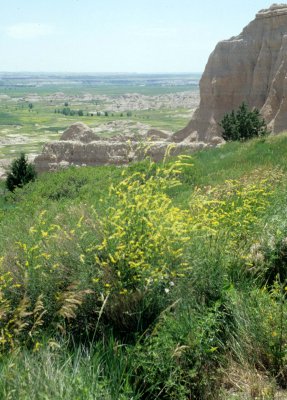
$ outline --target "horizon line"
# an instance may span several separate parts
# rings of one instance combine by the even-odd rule
[[[33,71],[29,70],[17,71],[0,70],[0,74],[55,74],[81,74],[85,75],[92,74],[105,75],[103,74],[118,75],[158,75],[163,74],[170,75],[179,74],[183,75],[194,74],[202,74],[203,72],[196,71],[182,72],[178,71],[172,72],[137,72],[133,71],[129,72],[125,71],[115,71],[111,72],[97,71],[99,72],[93,71]]]

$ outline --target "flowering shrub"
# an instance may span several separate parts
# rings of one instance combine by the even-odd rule
[[[176,175],[175,165],[170,169],[159,167],[155,169],[152,163],[147,171],[134,174],[125,178],[115,187],[111,187],[110,198],[106,201],[114,203],[107,208],[106,216],[100,220],[101,242],[94,247],[95,259],[98,266],[94,280],[97,290],[111,297],[106,306],[109,321],[113,320],[115,325],[120,329],[129,330],[133,327],[138,326],[145,320],[147,324],[159,313],[163,306],[164,299],[174,285],[175,281],[186,273],[188,267],[185,261],[186,245],[190,241],[189,228],[189,213],[173,205],[171,200],[166,193],[166,189],[179,185]]]
[[[46,329],[57,329],[62,332],[79,330],[94,331],[99,327],[99,319],[118,332],[135,332],[146,328],[167,305],[179,279],[188,276],[196,266],[190,253],[191,246],[200,257],[200,239],[215,238],[214,245],[218,245],[217,239],[224,237],[224,252],[231,253],[238,249],[241,242],[245,242],[268,205],[274,181],[272,174],[267,173],[255,184],[251,181],[226,181],[225,186],[214,189],[195,189],[188,211],[175,206],[167,193],[170,188],[180,185],[179,179],[182,169],[190,167],[190,156],[181,156],[176,162],[160,165],[151,163],[143,170],[128,174],[125,170],[121,181],[110,189],[109,194],[97,208],[88,204],[74,207],[54,218],[44,210],[37,215],[24,237],[11,243],[10,249],[1,257],[0,270],[0,341],[4,348],[13,346],[19,341],[27,340],[36,343],[38,335]]]
[[[220,236],[225,242],[226,250],[237,248],[241,241],[246,241],[250,235],[253,228],[259,222],[261,217],[269,205],[273,190],[273,186],[278,176],[270,174],[268,178],[264,176],[254,182],[254,179],[247,181],[245,179],[237,180],[229,180],[225,181],[224,185],[216,188],[196,188],[190,202],[191,216],[193,226],[199,232],[204,232],[215,238]]]
[[[189,239],[189,224],[188,212],[175,207],[166,193],[166,189],[180,184],[177,178],[181,162],[184,165],[184,158],[170,166],[157,167],[152,163],[146,172],[136,172],[130,176],[124,177],[118,185],[111,187],[109,196],[104,200],[106,213],[101,216],[93,206],[71,210],[74,217],[68,222],[61,214],[52,223],[45,210],[40,213],[30,228],[25,240],[13,243],[13,250],[2,257],[0,300],[0,316],[3,327],[0,340],[4,346],[25,335],[31,339],[40,330],[50,326],[64,330],[81,321],[81,327],[88,319],[92,330],[96,327],[99,316],[107,317],[109,324],[130,328],[130,323],[139,325],[139,320],[153,318],[161,306],[159,296],[167,296],[177,278],[185,273],[187,266],[184,260],[185,247]],[[141,311],[145,309],[145,317]]]
[[[139,289],[148,289],[155,285],[164,284],[182,274],[184,267],[183,256],[185,245],[189,238],[188,213],[172,205],[172,201],[165,192],[166,189],[179,184],[175,178],[165,174],[164,170],[158,169],[154,176],[147,177],[147,173],[138,173],[126,178],[116,187],[111,188],[110,196],[115,198],[115,205],[108,208],[105,218],[101,221],[102,237],[101,243],[96,247],[97,253],[96,259],[106,272],[107,285],[122,294]]]

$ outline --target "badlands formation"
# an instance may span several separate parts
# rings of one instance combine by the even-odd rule
[[[244,101],[251,107],[255,107],[260,110],[267,123],[269,128],[273,133],[277,133],[287,128],[287,4],[274,4],[268,9],[261,10],[250,24],[244,28],[241,34],[228,40],[220,42],[210,56],[200,83],[200,104],[188,125],[179,132],[172,134],[153,130],[147,132],[139,138],[132,138],[124,136],[119,136],[108,139],[103,139],[87,126],[80,123],[74,124],[64,132],[59,141],[46,144],[41,155],[35,158],[35,163],[38,171],[49,170],[72,164],[81,165],[125,164],[131,161],[140,159],[146,154],[156,161],[162,158],[168,146],[173,146],[172,154],[187,153],[209,146],[217,145],[221,143],[219,123],[225,113],[237,108]]]
[[[279,133],[287,128],[287,4],[273,4],[270,8],[259,11],[255,19],[245,27],[240,35],[231,38],[218,43],[214,51],[210,56],[200,83],[200,104],[189,124],[182,130],[174,134],[174,140],[178,142],[192,134],[200,140],[207,142],[213,137],[220,134],[220,128],[218,124],[225,113],[237,108],[244,101],[251,107],[255,107],[259,109],[272,133]]]
[[[163,158],[168,146],[171,145],[171,154],[175,155],[183,153],[189,153],[197,149],[206,148],[206,143],[198,142],[193,143],[187,142],[178,143],[173,145],[170,140],[171,134],[153,129],[149,130],[146,134],[138,136],[118,136],[107,139],[103,139],[95,133],[95,131],[81,122],[77,122],[69,127],[62,135],[59,141],[52,142],[45,145],[43,151],[35,160],[36,168],[38,172],[53,170],[71,165],[86,165],[93,166],[109,164],[112,165],[120,165],[127,164],[132,161],[143,159],[148,154],[154,161],[158,161]]]

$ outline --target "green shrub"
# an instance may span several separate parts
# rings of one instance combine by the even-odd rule
[[[210,308],[187,304],[189,302],[184,300],[164,312],[159,321],[151,333],[142,343],[137,343],[135,357],[133,358],[135,374],[138,378],[138,387],[144,394],[143,398],[152,400],[158,398],[165,400],[210,399],[218,399],[218,392],[220,372],[219,365],[221,361],[223,345],[221,338],[225,319],[219,302]]]
[[[216,239],[224,240],[224,251],[227,253],[233,253],[236,249],[237,255],[241,244],[246,244],[254,230],[270,203],[273,186],[276,181],[276,177],[272,177],[271,171],[266,171],[265,173],[261,172],[261,176],[256,177],[257,182],[255,185],[253,179],[242,178],[241,180],[226,180],[223,185],[212,188],[196,188],[191,196],[190,207],[193,222],[196,226],[198,232],[203,232]]]
[[[277,281],[270,289],[265,288],[246,287],[246,291],[229,290],[230,308],[232,313],[234,324],[233,331],[230,336],[230,349],[233,354],[234,359],[262,370],[267,371],[275,377],[277,381],[282,387],[286,387],[287,370],[286,366],[287,344],[287,322],[286,286]]]
[[[264,278],[266,283],[271,286],[277,279],[281,282],[285,282],[287,285],[287,248],[286,231],[285,235],[279,236],[277,240],[274,240],[274,243],[271,243],[267,246],[262,248],[264,260],[265,272]]]
[[[260,114],[258,108],[250,111],[245,103],[243,102],[237,111],[232,110],[230,114],[225,114],[220,124],[223,130],[222,137],[227,141],[242,141],[250,139],[255,137],[259,137],[264,136],[268,134],[266,123]]]
[[[7,176],[6,181],[6,185],[8,189],[12,192],[14,191],[16,187],[22,187],[29,182],[35,180],[36,176],[36,172],[33,164],[29,163],[24,153],[21,153],[21,155],[11,163],[10,171]]]
[[[104,213],[90,206],[71,207],[66,214],[51,215],[45,210],[35,213],[23,237],[23,233],[10,240],[10,249],[0,259],[0,312],[3,316],[3,334],[0,341],[4,348],[11,346],[16,342],[37,337],[37,332],[58,328],[75,333],[80,330],[94,332],[98,326],[98,317],[118,334],[133,334],[146,328],[157,316],[166,304],[167,290],[187,269],[184,256],[189,239],[188,224],[188,213],[174,206],[165,192],[169,187],[178,185],[177,172],[172,170],[179,166],[175,163],[169,167],[159,167],[154,170],[154,164],[150,164],[152,171],[138,172],[123,178],[121,182],[110,188],[110,194],[102,200]],[[77,179],[72,185],[77,185]]]

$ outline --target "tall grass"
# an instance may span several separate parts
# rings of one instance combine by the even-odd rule
[[[10,400],[30,400],[51,399],[55,400],[70,399],[124,400],[141,398],[133,390],[130,383],[133,379],[130,361],[124,348],[111,338],[106,343],[98,342],[93,347],[87,348],[81,346],[69,347],[63,342],[50,341],[41,343],[35,352],[24,350],[12,354],[0,360],[0,398]]]
[[[156,165],[147,161],[128,167],[123,171],[112,167],[74,169],[42,177],[5,200],[0,223],[0,286],[0,340],[2,349],[0,394],[6,398],[34,398],[175,399],[209,399],[244,398],[275,399],[277,387],[286,388],[287,327],[286,322],[286,193],[286,136],[253,141],[243,144],[232,143],[220,148],[198,153],[190,159],[183,157]],[[241,384],[236,385],[236,373]],[[65,343],[61,350],[57,343]]]

